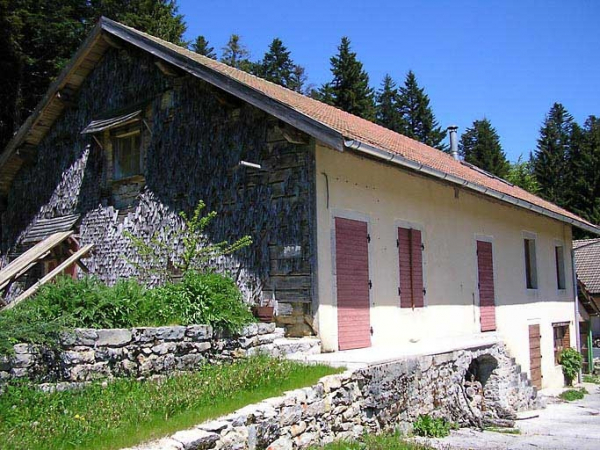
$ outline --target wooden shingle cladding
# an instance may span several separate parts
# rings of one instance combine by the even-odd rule
[[[206,210],[219,213],[207,233],[213,242],[233,241],[249,234],[254,240],[253,246],[219,263],[219,270],[229,272],[239,283],[246,299],[278,300],[279,320],[293,336],[313,334],[313,283],[312,256],[315,252],[310,224],[314,217],[314,142],[306,139],[291,144],[273,118],[246,103],[222,104],[217,88],[188,75],[177,77],[166,76],[156,65],[154,56],[125,44],[119,49],[107,48],[102,59],[81,85],[74,103],[66,107],[39,143],[37,164],[21,168],[14,178],[6,197],[7,205],[2,228],[3,256],[24,238],[30,225],[37,221],[78,214],[81,245],[95,244],[95,252],[84,261],[92,274],[112,284],[119,278],[135,275],[135,270],[126,260],[136,259],[124,232],[148,237],[157,232],[160,240],[170,241],[169,225],[177,226],[179,211],[191,212],[200,199],[206,203]],[[113,164],[110,148],[111,130],[103,130],[96,138],[80,133],[91,121],[108,113],[145,102],[147,106],[143,110],[144,123],[140,123],[145,160],[143,177],[115,180],[110,172]],[[261,170],[239,166],[241,160],[260,164]]]
[[[398,227],[398,239],[397,243],[399,259],[399,272],[400,285],[399,289],[400,301],[401,308],[420,308],[424,306],[423,260],[422,254],[423,250],[422,233],[419,229]]]

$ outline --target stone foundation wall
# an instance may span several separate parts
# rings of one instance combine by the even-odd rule
[[[131,329],[79,329],[62,337],[59,348],[55,349],[38,345],[18,344],[14,346],[14,355],[0,358],[0,384],[12,379],[27,379],[41,383],[69,382],[76,383],[121,376],[146,377],[180,371],[193,370],[202,364],[247,356],[261,352],[276,356],[303,351],[320,352],[317,339],[299,342],[283,338],[284,330],[272,324],[257,323],[247,326],[239,335],[229,336],[213,332],[211,326],[203,325],[135,328]]]
[[[289,392],[282,396],[251,405],[224,417],[175,434],[160,441],[136,447],[136,450],[165,449],[257,449],[284,450],[317,446],[339,439],[359,438],[365,432],[376,433],[385,430],[399,429],[409,432],[412,422],[421,414],[427,414],[470,426],[476,418],[501,418],[515,411],[535,407],[536,391],[521,374],[520,369],[508,355],[504,346],[499,344],[491,346],[436,355],[413,358],[360,369],[326,377],[314,386]],[[487,380],[484,389],[490,390],[490,398],[477,402],[467,396],[465,383],[472,361],[484,355],[489,355],[497,362],[497,366]]]

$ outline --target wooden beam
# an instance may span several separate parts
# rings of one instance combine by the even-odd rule
[[[102,39],[110,46],[117,49],[122,49],[123,47],[120,42],[119,42],[111,36],[107,34],[102,34]]]
[[[44,285],[66,270],[70,266],[78,261],[81,257],[90,252],[93,247],[93,244],[88,244],[70,257],[45,276],[24,292],[14,300],[3,308],[7,310],[12,308],[35,293]]]
[[[16,152],[16,156],[21,159],[22,164],[29,165],[34,165],[37,161],[38,150],[36,146],[28,145],[22,145]]]
[[[156,62],[155,60],[155,65],[160,69],[163,74],[169,77],[177,77],[182,75],[182,72],[174,66],[165,62],[161,60],[157,60]]]
[[[307,134],[293,127],[282,121],[280,121],[279,128],[286,141],[290,143],[295,144],[307,145],[310,140],[310,136]]]
[[[37,244],[13,261],[0,271],[0,289],[3,289],[9,282],[25,273],[24,269],[34,264],[46,255],[50,250],[61,243],[74,233],[73,231],[54,233],[43,241]]]

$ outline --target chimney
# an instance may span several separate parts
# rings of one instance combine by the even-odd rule
[[[458,150],[457,132],[458,126],[454,125],[452,125],[447,128],[449,134],[450,144],[450,149],[452,157],[456,160],[460,160]]]

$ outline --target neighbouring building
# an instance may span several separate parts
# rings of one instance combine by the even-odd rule
[[[123,232],[169,240],[168,225],[176,223],[179,211],[191,211],[200,199],[219,214],[209,235],[216,242],[252,235],[253,246],[219,263],[235,277],[249,301],[277,302],[277,320],[291,336],[317,334],[326,350],[333,351],[376,346],[407,346],[413,341],[497,332],[536,386],[557,386],[564,380],[554,354],[564,346],[577,346],[576,306],[571,253],[572,226],[597,234],[600,230],[594,225],[503,180],[451,156],[352,115],[115,22],[103,18],[0,157],[1,242],[3,263],[51,232],[75,229],[81,245],[94,244],[93,254],[83,260],[90,272],[109,282],[136,274],[127,260],[137,258]],[[8,289],[10,296],[20,288],[16,283]],[[31,270],[48,271],[42,265]]]

